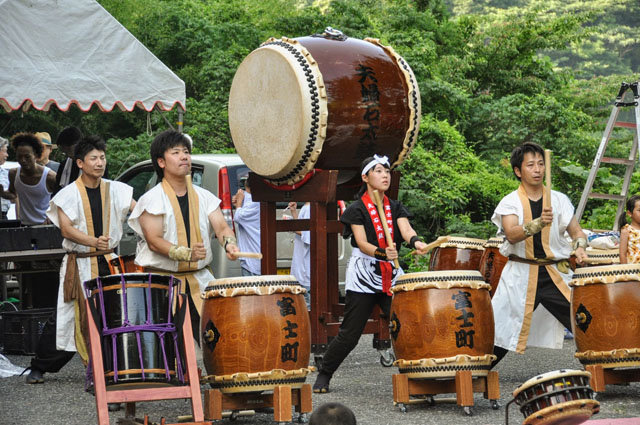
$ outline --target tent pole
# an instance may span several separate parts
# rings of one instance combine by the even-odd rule
[[[178,127],[178,131],[181,132],[183,131],[183,116],[184,112],[181,106],[178,106],[178,121],[177,123]]]

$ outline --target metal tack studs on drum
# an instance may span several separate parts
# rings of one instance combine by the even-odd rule
[[[513,392],[514,399],[509,402],[505,409],[505,424],[509,425],[508,408],[514,402],[518,405],[525,418],[523,425],[576,425],[585,422],[594,414],[599,412],[599,402],[594,399],[594,393],[589,384],[591,376],[590,372],[564,369],[545,373],[530,379]]]

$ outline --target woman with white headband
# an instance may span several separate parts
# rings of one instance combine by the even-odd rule
[[[379,305],[386,316],[390,315],[391,297],[390,289],[397,277],[403,274],[402,268],[394,268],[393,261],[399,257],[397,249],[403,241],[420,254],[425,253],[426,244],[418,237],[408,220],[410,214],[400,202],[384,196],[383,201],[387,224],[395,246],[387,246],[384,231],[374,202],[373,191],[377,190],[382,197],[389,188],[391,179],[390,164],[387,157],[375,155],[364,160],[361,166],[361,176],[364,183],[358,199],[345,210],[340,219],[344,225],[343,238],[350,237],[353,250],[347,269],[345,287],[346,292],[344,318],[338,334],[332,341],[323,358],[322,366],[313,387],[315,393],[328,393],[330,379],[342,362],[357,344],[360,337],[375,305]]]

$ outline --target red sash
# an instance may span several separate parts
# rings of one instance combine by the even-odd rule
[[[380,220],[376,206],[366,191],[361,198],[369,214],[374,226],[379,247],[384,249],[388,246],[386,240],[383,226]],[[387,261],[379,261],[380,265],[382,281],[382,288],[383,292],[391,296],[392,294],[390,290],[391,286],[392,270],[392,264]],[[388,197],[385,195],[383,199],[383,205],[388,226],[392,241],[393,239],[393,223],[390,203]]]

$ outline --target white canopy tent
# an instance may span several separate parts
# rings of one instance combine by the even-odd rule
[[[0,104],[8,112],[32,107],[39,110],[48,110],[53,105],[66,112],[73,103],[86,112],[95,104],[101,111],[110,111],[116,106],[125,111],[131,111],[136,107],[149,111],[156,109],[167,111],[179,106],[180,124],[185,106],[185,84],[95,0],[0,0]]]

